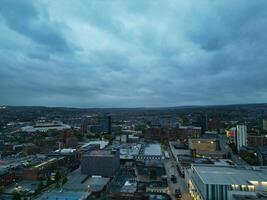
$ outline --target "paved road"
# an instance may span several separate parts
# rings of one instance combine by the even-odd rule
[[[175,189],[180,189],[180,190],[182,194],[182,200],[193,200],[188,192],[188,189],[186,185],[185,180],[182,178],[177,170],[176,163],[176,161],[172,154],[172,153],[169,148],[169,152],[170,158],[165,160],[165,165],[168,181],[170,193],[171,198],[174,200],[174,199],[178,199],[174,196],[175,192]],[[177,183],[173,183],[170,179],[171,179],[171,175],[175,175],[177,179]]]
[[[231,154],[231,159],[235,164],[240,165],[248,165],[248,163],[242,159],[239,155],[233,153],[231,148],[228,146],[227,142],[227,138],[224,136],[220,135],[220,144],[222,151],[226,152],[226,153],[230,152]]]

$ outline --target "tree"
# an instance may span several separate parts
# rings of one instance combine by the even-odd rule
[[[46,182],[47,187],[48,186],[52,184],[52,182],[51,177],[49,175]]]
[[[56,184],[56,188],[60,188],[60,185],[58,181]]]
[[[18,191],[14,191],[13,194],[12,200],[21,200],[21,195]]]
[[[39,191],[43,189],[44,187],[44,185],[42,181],[40,181],[37,187],[37,191],[38,189]]]
[[[4,190],[4,186],[0,186],[0,194],[2,194]]]
[[[68,178],[65,176],[62,181],[62,185],[64,185],[66,182],[67,184]]]
[[[58,182],[59,182],[59,181],[61,178],[61,176],[59,172],[56,172],[55,177],[55,181]]]

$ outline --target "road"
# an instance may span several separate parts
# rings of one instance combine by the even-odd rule
[[[188,189],[185,182],[184,178],[182,178],[177,170],[176,163],[176,161],[172,154],[170,150],[167,152],[169,152],[170,158],[165,160],[165,167],[167,175],[168,182],[170,193],[171,198],[174,200],[176,200],[177,199],[174,194],[175,194],[175,189],[180,189],[180,190],[182,194],[182,200],[193,200],[188,192]],[[173,183],[170,179],[171,179],[171,175],[175,175],[177,179],[177,183]]]
[[[231,148],[228,146],[227,142],[227,138],[225,136],[221,135],[220,136],[220,146],[223,152],[224,151],[226,153],[230,152],[231,156],[231,160],[237,165],[243,165],[241,166],[248,165],[248,163],[242,159],[239,155],[233,153]]]

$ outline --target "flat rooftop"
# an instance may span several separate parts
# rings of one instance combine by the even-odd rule
[[[94,150],[90,152],[86,155],[95,156],[113,156],[114,155],[114,151],[106,150]]]
[[[258,146],[259,151],[264,154],[267,154],[267,145],[261,145],[263,146]]]
[[[50,192],[47,192],[43,193],[39,198],[38,196],[37,200],[63,200],[61,199],[68,200],[80,200],[87,199],[90,194],[91,193],[86,192],[68,191],[60,191],[54,190]]]
[[[161,156],[162,154],[162,152],[160,144],[147,144],[149,145],[145,146],[144,151],[144,155],[148,155]]]
[[[225,166],[203,165],[196,165],[192,164],[194,165],[192,166],[205,184],[218,184],[229,185],[233,184],[244,185],[248,185],[250,180],[251,181],[256,181],[263,182],[263,181],[267,182],[267,169],[253,169],[252,167],[244,168],[246,167],[241,168],[241,167],[229,166]]]
[[[110,178],[98,177],[90,177],[87,175],[81,174],[80,169],[80,168],[70,173],[69,178],[66,184],[63,185],[63,189],[70,191],[88,191],[88,188],[90,188],[90,191],[94,192],[98,192],[103,190],[103,189],[110,180]]]

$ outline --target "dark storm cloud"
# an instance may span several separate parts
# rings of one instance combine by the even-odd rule
[[[5,22],[9,28],[13,30],[35,42],[43,47],[49,51],[63,52],[72,50],[67,42],[64,37],[58,29],[58,27],[62,25],[51,21],[48,16],[38,11],[34,4],[34,1],[26,0],[21,1],[15,0],[1,0],[0,12]],[[44,51],[44,49],[41,50]]]
[[[267,2],[263,0],[256,1],[244,0],[229,0],[219,1],[205,0],[197,3],[193,0],[181,1],[170,0],[166,1],[105,1],[67,1],[27,0],[23,1],[15,0],[2,0],[0,8],[0,88],[1,93],[0,104],[96,107],[167,106],[201,104],[217,104],[266,102],[267,96],[267,53],[266,49],[267,39]]]

